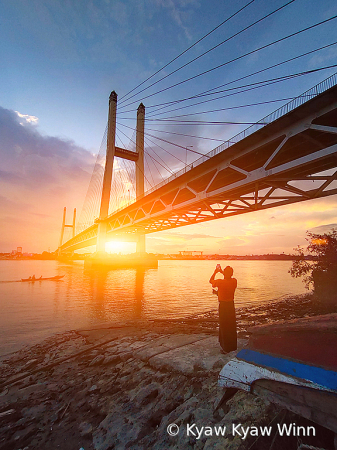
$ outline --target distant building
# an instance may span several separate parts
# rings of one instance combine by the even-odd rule
[[[203,251],[179,251],[179,255],[182,256],[203,256]]]

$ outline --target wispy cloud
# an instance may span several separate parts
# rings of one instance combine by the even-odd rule
[[[196,8],[200,7],[200,2],[195,0],[154,0],[154,3],[159,6],[168,10],[172,19],[178,26],[182,28],[187,38],[191,41],[192,37],[188,28],[185,23],[185,20],[188,16],[190,12],[188,8]]]
[[[315,227],[308,230],[309,231],[315,233],[327,233],[333,230],[333,229],[337,230],[337,223],[329,223],[331,224],[327,224]]]
[[[15,112],[20,119],[21,119],[19,123],[21,124],[19,125],[24,125],[28,124],[33,125],[37,125],[39,120],[36,116],[34,116],[26,114],[21,114],[20,112],[16,111]]]

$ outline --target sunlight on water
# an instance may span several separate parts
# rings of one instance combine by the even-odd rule
[[[100,324],[123,323],[128,320],[176,317],[183,317],[217,308],[217,297],[212,294],[211,286],[208,281],[218,261],[158,261],[160,268],[144,270],[119,270],[104,272],[85,271],[81,262],[69,266],[55,261],[0,261],[2,281],[20,280],[35,274],[36,277],[43,276],[65,275],[62,282],[46,281],[32,283],[10,282],[0,282],[0,327],[2,331],[0,338],[0,355],[19,349],[24,345],[37,343],[46,337],[59,332],[94,326]],[[234,269],[234,276],[239,281],[234,301],[237,307],[264,302],[285,296],[305,292],[303,283],[298,279],[291,278],[288,272],[292,262],[286,261],[219,261],[223,267],[229,263]]]

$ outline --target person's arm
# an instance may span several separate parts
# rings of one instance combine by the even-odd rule
[[[211,282],[212,286],[212,287],[216,287],[217,283],[215,282],[218,281],[214,279],[216,274],[219,272],[220,272],[220,270],[216,268],[211,277],[209,281],[210,284]]]

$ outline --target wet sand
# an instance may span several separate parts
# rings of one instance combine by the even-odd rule
[[[218,372],[235,353],[221,354],[217,339],[217,313],[213,311],[185,319],[127,322],[118,327],[109,327],[73,331],[52,337],[39,344],[2,358],[0,381],[0,450],[63,449],[105,450],[114,449],[249,449],[269,448],[272,439],[249,437],[245,440],[230,432],[233,423],[248,426],[268,425],[279,420],[299,422],[299,418],[288,413],[285,417],[278,408],[250,394],[238,392],[227,402],[219,403],[224,393],[217,385]],[[250,326],[337,311],[333,304],[325,306],[308,295],[280,300],[260,307],[248,307],[237,310],[240,349],[246,342],[247,330]],[[187,423],[199,426],[227,426],[226,436],[186,436]],[[318,437],[303,439],[305,443],[327,448],[331,439],[326,431],[317,426]],[[177,436],[169,436],[166,428],[172,422],[181,428]],[[281,439],[283,448],[292,448],[289,438],[278,438],[275,442]]]

